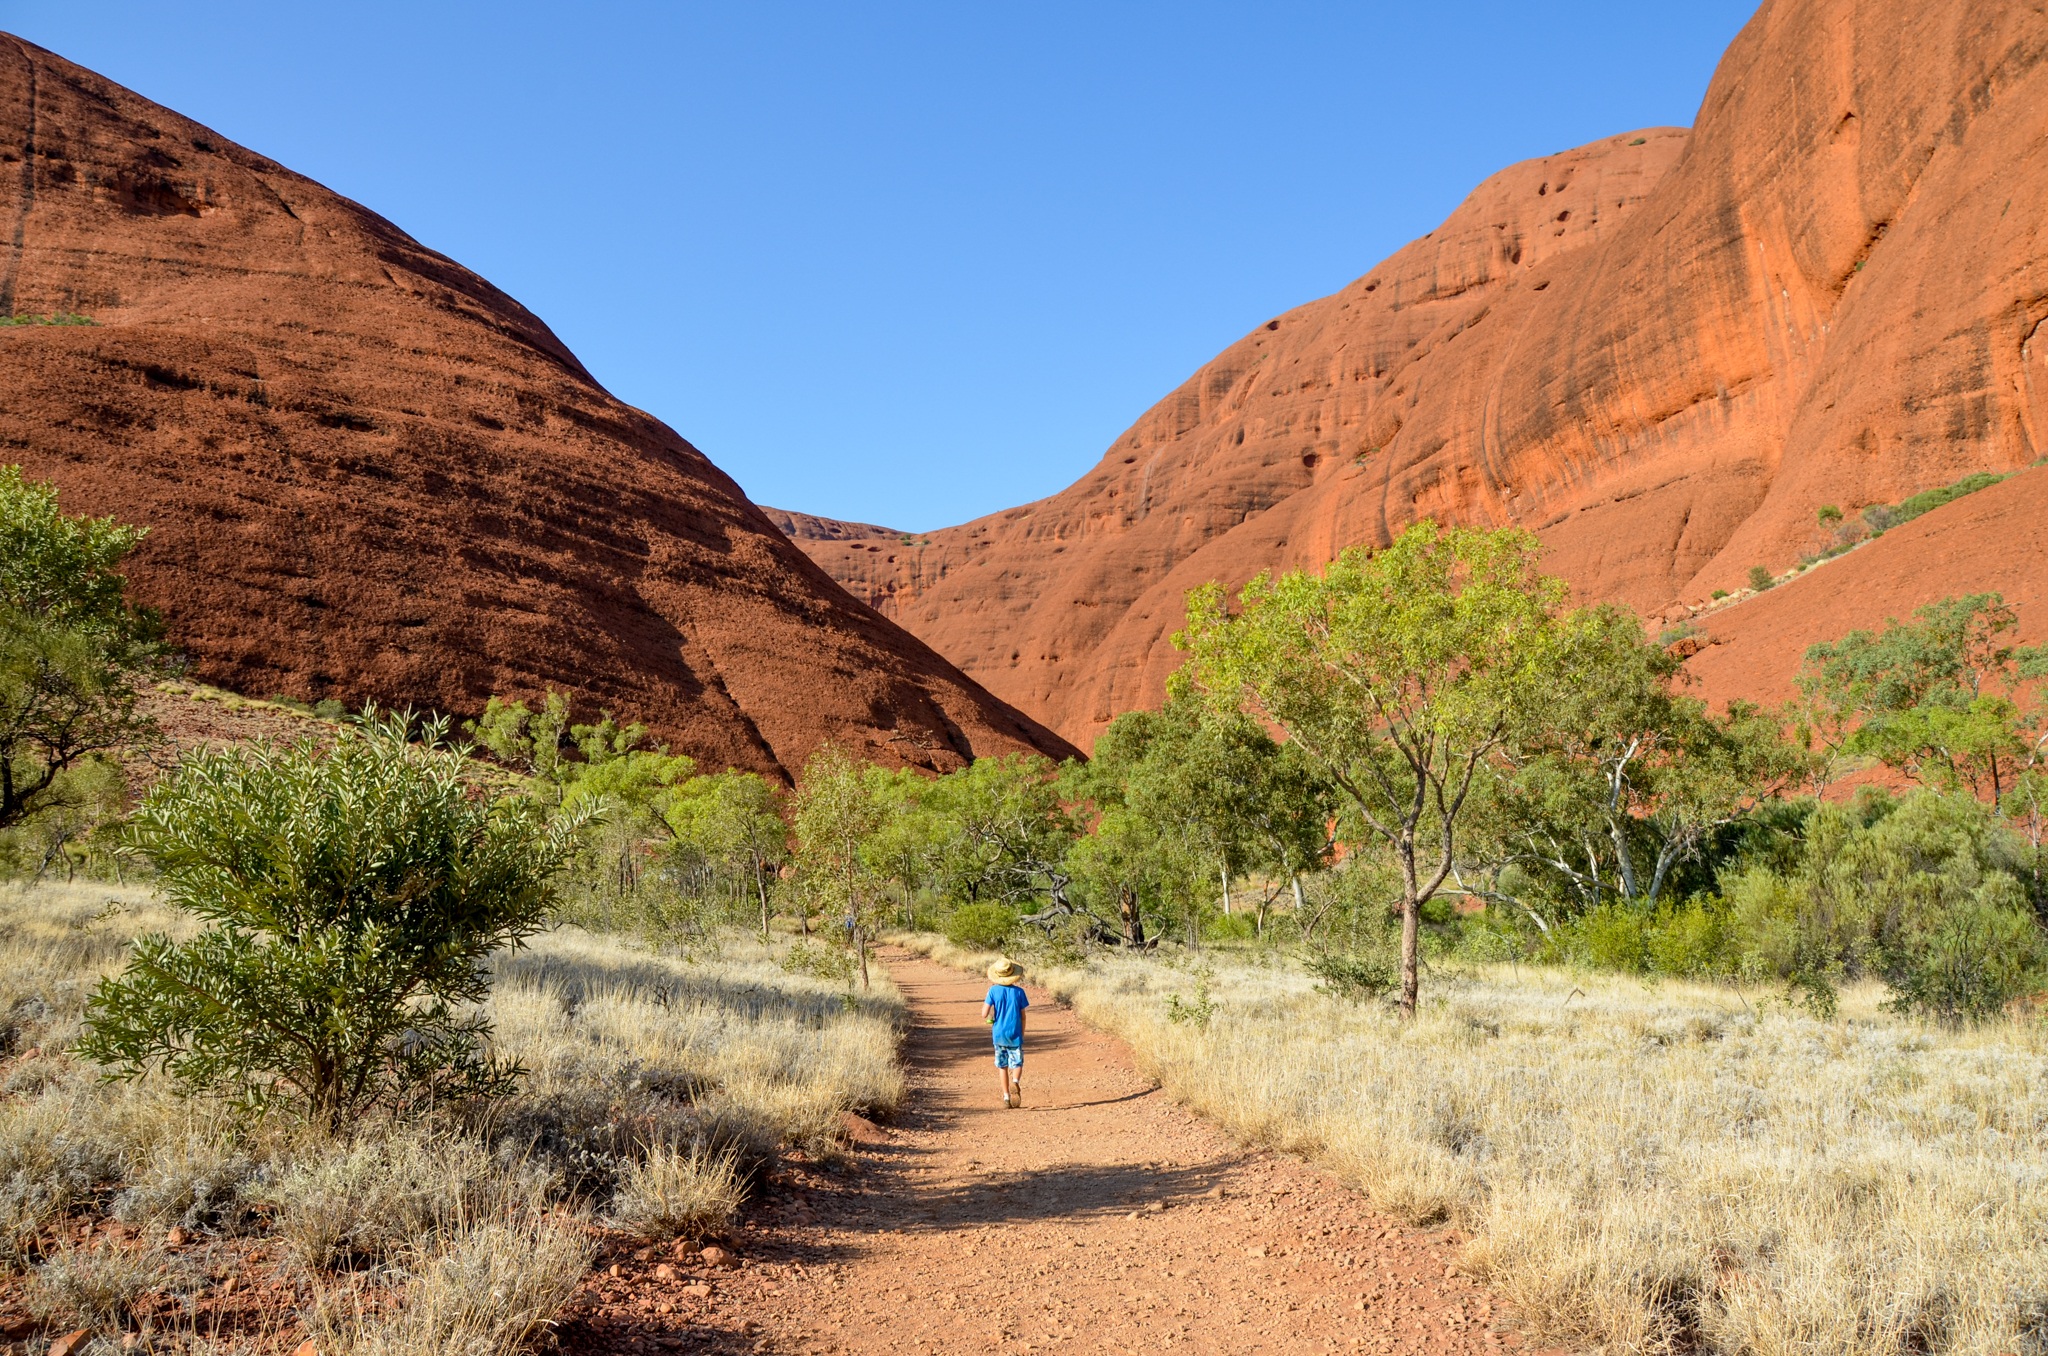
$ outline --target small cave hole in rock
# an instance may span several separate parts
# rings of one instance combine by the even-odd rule
[[[1265,327],[1268,331],[1276,331],[1280,327],[1280,323],[1277,319],[1268,322]]]

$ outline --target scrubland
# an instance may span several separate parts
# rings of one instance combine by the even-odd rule
[[[1748,1353],[2012,1353],[2048,1350],[2048,1036],[2035,1021],[1951,1032],[1884,1014],[1876,990],[1849,990],[1835,1021],[1732,989],[1501,966],[1432,975],[1419,1018],[1407,1025],[1386,1007],[1325,994],[1300,970],[1272,956],[1214,953],[1152,960],[1106,955],[1032,976],[1089,1021],[1128,1039],[1145,1068],[1183,1102],[1249,1140],[1313,1156],[1363,1191],[1374,1207],[1414,1222],[1450,1220],[1473,1234],[1464,1265],[1518,1307],[1535,1336],[1618,1351]],[[913,943],[942,961],[974,966],[987,958],[930,937]]]
[[[529,1070],[515,1094],[482,1107],[449,1107],[410,1123],[376,1120],[334,1136],[278,1114],[255,1122],[202,1099],[180,1099],[154,1078],[111,1084],[71,1054],[94,981],[124,963],[130,937],[184,925],[142,889],[84,885],[0,892],[0,1322],[52,1335],[82,1328],[110,1350],[286,1350],[311,1334],[324,1354],[509,1351],[541,1335],[600,1250],[619,1242],[714,1235],[736,1210],[760,1167],[787,1146],[830,1155],[841,1111],[889,1109],[903,1094],[895,1053],[903,1010],[884,980],[857,998],[836,983],[784,970],[781,948],[712,940],[687,958],[567,927],[498,959],[490,1006],[496,1050]]]

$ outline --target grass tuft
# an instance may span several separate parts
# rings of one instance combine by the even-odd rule
[[[654,1241],[713,1233],[731,1220],[746,1194],[736,1152],[715,1153],[696,1146],[686,1149],[658,1146],[626,1169],[612,1202],[611,1217],[620,1227]]]
[[[1174,1022],[1172,998],[1189,980],[1183,964],[1111,956],[1036,975],[1088,1021],[1127,1038],[1141,1064],[1187,1105],[1249,1140],[1317,1158],[1366,1193],[1377,1208],[1416,1223],[1450,1220],[1475,1232],[1464,1265],[1515,1304],[1538,1338],[1623,1351],[1854,1353],[1859,1356],[2028,1351],[2048,1343],[2048,1028],[2029,1022],[1952,1033],[1884,1013],[1876,987],[1844,992],[1840,1020],[1820,1021],[1784,1003],[1717,987],[1506,967],[1435,975],[1423,1014],[1407,1025],[1384,1006],[1317,993],[1314,975],[1208,951],[1216,1012],[1208,1023]],[[985,959],[932,938],[915,944],[947,963],[976,967]]]

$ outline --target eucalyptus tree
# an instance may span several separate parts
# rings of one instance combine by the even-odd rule
[[[1566,587],[1537,571],[1538,543],[1528,532],[1442,528],[1425,520],[1376,553],[1353,547],[1322,571],[1259,576],[1243,588],[1232,610],[1220,585],[1212,583],[1189,594],[1187,627],[1174,639],[1190,656],[1175,682],[1223,716],[1248,716],[1281,733],[1334,788],[1356,820],[1390,850],[1399,868],[1402,888],[1401,1009],[1412,1017],[1418,1000],[1420,907],[1443,887],[1457,862],[1457,827],[1475,787],[1501,757],[1526,743],[1561,690],[1568,629],[1559,620]]]

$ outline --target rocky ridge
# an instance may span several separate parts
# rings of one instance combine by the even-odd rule
[[[609,706],[705,764],[787,775],[828,740],[881,762],[949,769],[984,751],[1071,749],[835,585],[706,457],[663,424],[606,393],[544,323],[503,292],[364,208],[180,115],[20,39],[0,36],[0,317],[0,459],[57,484],[66,510],[115,515],[150,529],[129,571],[135,596],[162,611],[200,680],[242,692],[475,712],[488,694],[568,687],[585,710]]]
[[[1646,129],[1511,167],[1487,181],[1441,226],[1337,293],[1265,322],[1146,413],[1083,479],[1053,497],[907,542],[823,529],[797,533],[800,544],[849,589],[921,636],[994,691],[1084,745],[1115,712],[1159,700],[1186,589],[1214,577],[1234,586],[1262,569],[1316,565],[1351,543],[1377,544],[1421,517],[1533,528],[1584,597],[1626,601],[1656,618],[1679,619],[1760,564],[1779,571],[1821,543],[1817,509],[1891,502],[1977,470],[2008,471],[2048,453],[2048,346],[2036,338],[2048,301],[2048,18],[2032,6],[1949,0],[1906,8],[1863,0],[1767,0],[1724,55],[1693,129]],[[1992,541],[1946,560],[1936,597],[1999,567],[2005,547]]]

